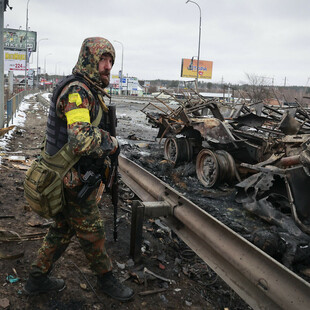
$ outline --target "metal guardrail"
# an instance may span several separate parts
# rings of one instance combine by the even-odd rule
[[[310,301],[310,284],[243,238],[203,210],[165,183],[138,165],[126,158],[119,156],[119,171],[123,180],[143,202],[153,202],[159,201],[169,206],[171,215],[165,217],[164,222],[199,256],[246,302],[254,309],[268,309],[273,310],[277,309],[304,310],[309,309]]]
[[[6,122],[6,126],[7,128],[10,122],[13,118],[17,111],[18,111],[20,103],[21,103],[25,96],[29,94],[35,92],[32,90],[25,91],[25,90],[21,92],[14,95],[11,99],[7,100],[7,107]]]

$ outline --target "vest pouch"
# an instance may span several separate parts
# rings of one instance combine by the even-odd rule
[[[63,209],[64,201],[62,178],[58,172],[48,167],[43,163],[42,159],[38,159],[33,162],[31,166],[28,170],[24,182],[24,191],[25,197],[31,208],[35,212],[41,216],[48,219],[54,216]]]

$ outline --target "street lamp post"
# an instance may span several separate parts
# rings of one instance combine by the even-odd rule
[[[120,41],[114,40],[114,42],[120,43],[122,47],[122,54],[121,69],[120,83],[119,88],[120,86],[120,94],[122,94],[122,88],[123,72],[123,55],[124,47],[122,43]]]
[[[190,2],[196,4],[198,6],[200,14],[199,23],[199,33],[198,50],[197,65],[197,69],[196,84],[196,89],[198,93],[198,85],[199,69],[200,52],[200,48],[201,32],[201,9],[199,5],[195,2],[191,0],[187,0],[186,3],[186,4]]]
[[[46,55],[44,59],[44,72],[46,75],[46,58],[50,55],[52,55],[52,53],[50,53]]]
[[[48,40],[48,38],[43,38],[39,40],[37,46],[37,87],[39,87],[39,45],[40,41],[44,40]]]
[[[58,64],[62,63],[61,62],[57,62],[55,65],[55,77],[56,79],[57,72],[57,68]]]
[[[46,74],[46,58],[50,55],[52,55],[52,53],[50,53],[46,55],[44,59],[44,74]],[[44,82],[44,91],[45,89],[46,84]]]
[[[55,66],[55,84],[56,86],[57,74],[57,68],[58,64],[62,63],[60,61],[56,63]]]
[[[27,1],[26,18],[26,38],[25,55],[25,90],[27,90],[27,71],[28,55],[28,8],[29,2],[30,0]]]

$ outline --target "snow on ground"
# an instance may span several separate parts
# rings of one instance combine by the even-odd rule
[[[43,95],[41,96],[48,100],[50,100],[51,93],[47,92],[47,93],[40,94]]]
[[[33,94],[28,94],[30,95],[25,96],[19,106],[19,110],[17,111],[16,112],[15,116],[13,117],[8,125],[8,127],[14,125],[16,126],[13,129],[9,131],[1,137],[0,138],[0,165],[1,163],[2,157],[7,150],[8,145],[15,132],[17,128],[23,128],[26,120],[26,115],[25,111],[27,111],[30,107],[30,103],[26,100],[31,99],[29,98],[33,96]],[[32,108],[36,109],[36,107],[32,105]]]

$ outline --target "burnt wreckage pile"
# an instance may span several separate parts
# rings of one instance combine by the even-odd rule
[[[273,256],[275,249],[268,243],[268,239],[277,238],[274,242],[280,247],[283,242],[286,254],[283,263],[289,267],[299,253],[310,265],[310,208],[308,204],[308,188],[310,188],[310,172],[299,163],[298,156],[305,146],[310,138],[310,113],[298,104],[294,107],[284,107],[267,105],[262,102],[250,102],[244,99],[231,103],[221,101],[217,99],[207,99],[192,90],[180,97],[164,91],[155,98],[157,102],[151,102],[142,109],[151,124],[159,129],[157,137],[160,141],[164,140],[164,157],[174,165],[177,166],[185,162],[195,162],[197,178],[206,188],[215,188],[224,183],[236,186],[236,201],[240,203],[249,211],[278,228],[276,235],[267,233],[262,239],[259,235],[257,245]]]

